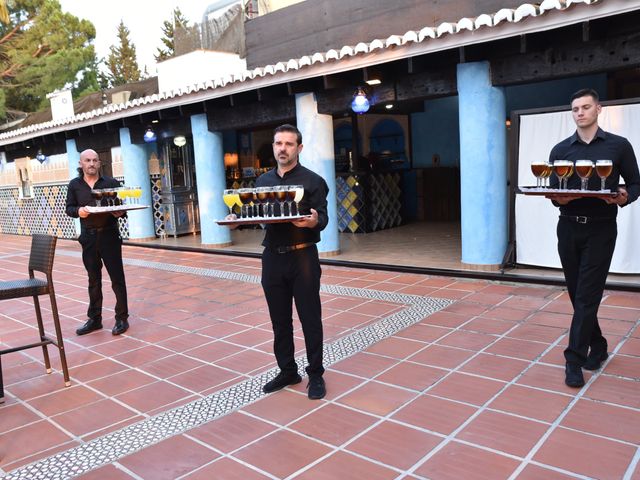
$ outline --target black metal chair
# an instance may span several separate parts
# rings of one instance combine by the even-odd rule
[[[45,365],[47,374],[52,372],[47,346],[51,344],[57,347],[60,355],[62,370],[66,386],[70,386],[70,382],[58,312],[52,277],[52,272],[57,238],[53,236],[34,234],[32,238],[31,248],[28,268],[29,278],[20,280],[0,281],[0,300],[14,299],[32,296],[33,300],[40,338],[40,342],[0,350],[0,403],[4,402],[4,395],[1,360],[2,355],[31,348],[42,347]],[[55,340],[45,334],[42,316],[38,296],[47,294],[50,298],[54,326],[56,334]],[[46,279],[36,278],[34,274],[35,270],[46,274]]]

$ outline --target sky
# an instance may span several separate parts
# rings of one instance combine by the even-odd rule
[[[106,58],[109,53],[109,48],[117,42],[116,34],[121,18],[130,32],[130,39],[135,45],[139,64],[142,70],[146,64],[149,74],[156,74],[154,55],[161,45],[162,29],[163,22],[172,18],[172,12],[175,6],[179,6],[181,11],[191,24],[195,22],[201,22],[202,16],[207,6],[216,0],[188,0],[180,2],[176,0],[108,0],[104,2],[97,2],[86,0],[59,0],[63,11],[92,22],[96,29],[96,39],[94,43],[98,58]]]

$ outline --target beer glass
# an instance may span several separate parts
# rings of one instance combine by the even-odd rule
[[[544,176],[546,169],[546,163],[542,161],[534,160],[531,164],[531,169],[532,173],[536,178],[536,187],[539,188],[543,186]]]
[[[304,195],[304,187],[301,185],[294,185],[295,195],[293,200],[296,205],[296,214],[300,216],[299,203],[302,199]]]
[[[553,168],[559,182],[559,189],[567,189],[568,178],[572,175],[573,171],[573,162],[566,160],[555,160],[553,164]],[[563,188],[563,179],[565,183]]]
[[[103,196],[103,190],[99,189],[92,189],[91,191],[91,195],[92,197],[95,201],[95,206],[100,207],[101,205],[102,200]]]
[[[287,188],[287,194],[286,198],[289,212],[289,216],[293,216],[292,204],[293,204],[297,191],[296,185],[289,185]]]
[[[223,191],[223,201],[228,208],[229,210],[229,214],[233,214],[233,207],[236,203],[237,190],[233,189],[226,189],[224,190]]]
[[[549,178],[553,172],[553,166],[549,161],[545,162],[545,170],[543,176],[543,187],[549,188]]]
[[[605,183],[606,179],[612,172],[613,168],[613,164],[612,160],[597,160],[595,165],[596,173],[600,177],[601,181],[601,190],[605,190]]]
[[[590,160],[576,160],[575,165],[575,170],[581,181],[581,185],[580,190],[583,191],[588,189],[588,181],[592,174],[593,174],[594,166],[593,162]]]
[[[132,186],[131,189],[130,194],[131,198],[133,198],[135,204],[138,204],[140,199],[142,195],[142,188],[139,186]]]

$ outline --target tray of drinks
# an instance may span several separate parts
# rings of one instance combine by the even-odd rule
[[[517,192],[526,195],[542,196],[550,198],[565,196],[572,196],[584,198],[599,198],[603,199],[608,198],[614,198],[618,196],[618,192],[613,192],[609,189],[603,190],[591,190],[569,189],[556,189],[541,187],[519,187]]]
[[[264,224],[285,223],[312,217],[309,215],[295,215],[291,216],[260,217],[237,218],[232,220],[224,219],[215,221],[218,225],[231,226]]]
[[[126,205],[102,206],[86,206],[85,209],[91,213],[106,213],[122,211],[126,211],[143,209],[150,208],[146,205],[132,204],[124,204]]]

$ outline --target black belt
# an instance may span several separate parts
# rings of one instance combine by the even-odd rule
[[[308,243],[303,243],[285,246],[281,246],[267,247],[276,253],[281,254],[288,253],[293,251],[310,247],[315,245],[315,242],[306,242]]]
[[[113,227],[85,227],[81,229],[89,234],[93,234],[105,231],[117,231],[117,229]]]
[[[616,220],[616,217],[596,217],[578,216],[564,215],[560,215],[560,218],[573,222],[583,224],[605,222],[611,222]]]

